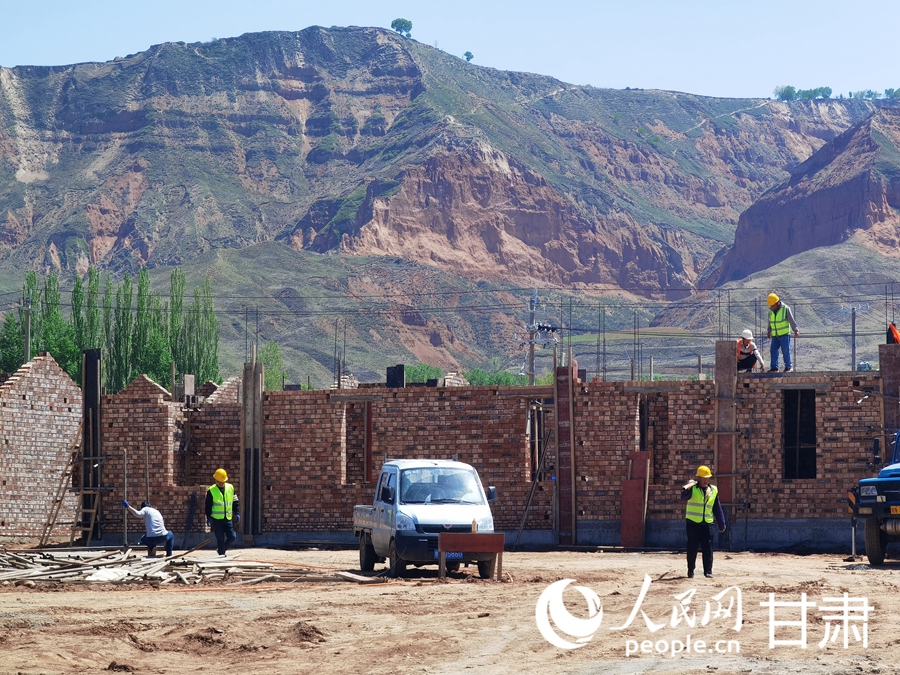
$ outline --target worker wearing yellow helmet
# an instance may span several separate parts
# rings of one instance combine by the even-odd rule
[[[213,473],[215,483],[208,488],[205,505],[205,512],[208,526],[212,528],[215,534],[217,542],[217,551],[219,555],[225,555],[227,549],[236,539],[234,523],[240,523],[239,502],[233,485],[227,482],[228,478],[227,473],[224,469],[220,468]]]
[[[784,372],[792,372],[791,339],[792,330],[795,337],[799,338],[800,334],[792,313],[791,308],[782,302],[777,294],[771,292],[767,298],[767,303],[770,309],[768,335],[771,340],[770,345],[770,372],[778,372],[779,349],[784,356]]]
[[[682,487],[682,500],[686,501],[687,563],[687,578],[693,578],[698,549],[702,549],[702,561],[705,578],[712,578],[713,558],[712,541],[710,526],[715,521],[720,533],[724,533],[726,528],[725,515],[718,498],[718,491],[715,485],[710,484],[712,473],[708,466],[700,465],[696,472],[696,480],[690,480]]]

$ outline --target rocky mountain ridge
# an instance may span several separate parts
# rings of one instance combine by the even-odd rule
[[[900,109],[883,109],[849,129],[817,152],[794,170],[788,180],[764,194],[740,216],[733,245],[724,257],[721,267],[710,279],[718,283],[742,279],[753,273],[767,269],[795,255],[819,246],[832,246],[853,238],[883,255],[896,257],[900,236]]]
[[[635,290],[644,294],[689,292],[724,245],[730,244],[741,212],[825,144],[873,112],[873,102],[830,100],[788,104],[762,100],[713,99],[672,92],[580,88],[546,77],[479,67],[388,31],[371,28],[326,29],[315,27],[294,33],[260,33],[206,43],[167,43],[115,61],[46,68],[0,69],[0,263],[82,271],[89,264],[119,270],[182,263],[206,251],[280,240],[296,248],[324,253],[392,255],[423,262],[471,279]]]

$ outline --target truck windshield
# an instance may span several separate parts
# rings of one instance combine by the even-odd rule
[[[404,503],[450,503],[483,504],[483,496],[477,476],[473,471],[446,467],[424,467],[420,468],[402,470],[400,480],[400,500]]]

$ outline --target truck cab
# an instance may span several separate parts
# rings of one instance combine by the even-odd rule
[[[864,520],[865,548],[869,563],[874,566],[881,565],[884,561],[887,544],[891,542],[900,541],[900,432],[894,436],[891,460],[889,464],[881,469],[877,477],[861,479],[858,485],[849,492],[850,506],[854,518]],[[878,461],[876,445],[875,460]]]
[[[410,565],[438,564],[438,535],[442,532],[470,532],[493,533],[494,526],[490,503],[496,500],[496,488],[490,487],[485,490],[475,469],[468,464],[449,460],[392,460],[383,466],[377,482],[372,506],[357,506],[354,510],[354,533],[360,540],[360,566],[363,571],[372,571],[376,562],[389,560],[389,576],[398,576]],[[481,577],[490,577],[491,553],[468,553],[460,551],[447,553],[448,569],[458,569],[463,562],[477,563]]]

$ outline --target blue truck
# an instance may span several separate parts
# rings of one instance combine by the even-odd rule
[[[848,496],[853,520],[864,520],[864,532],[866,555],[871,565],[876,566],[883,564],[888,543],[900,541],[900,432],[894,435],[891,462],[882,468],[876,477],[860,479],[858,486],[851,489]],[[879,463],[877,442],[874,449],[875,463]]]

